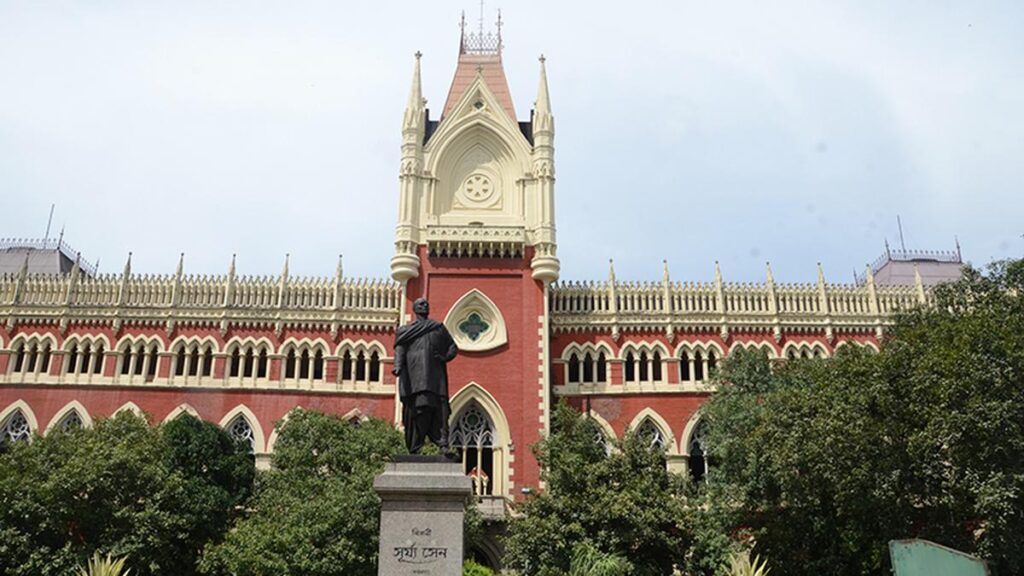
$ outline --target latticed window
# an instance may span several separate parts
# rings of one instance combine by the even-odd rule
[[[0,449],[2,449],[5,445],[16,442],[28,441],[31,436],[31,430],[28,421],[20,409],[10,415],[0,428]]]
[[[72,410],[62,418],[58,425],[58,429],[64,432],[69,432],[73,430],[81,429],[83,426],[82,418],[76,410]]]
[[[646,418],[637,429],[637,434],[648,447],[652,449],[663,449],[666,444],[665,438],[660,428],[649,418]]]
[[[473,479],[474,488],[476,495],[490,495],[494,493],[495,453],[494,425],[490,418],[475,402],[461,412],[450,432],[450,446],[461,453],[465,473]]]
[[[692,435],[689,447],[689,456],[688,467],[691,478],[696,482],[706,482],[709,467],[706,449],[707,447],[706,441],[707,427],[706,422],[702,420],[698,424]]]
[[[248,453],[253,454],[255,450],[255,438],[253,428],[244,416],[240,415],[231,421],[227,428],[228,433],[237,440],[245,443],[248,447]]]

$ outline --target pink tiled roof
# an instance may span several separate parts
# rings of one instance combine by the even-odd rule
[[[511,96],[502,63],[500,54],[460,54],[457,67],[449,93],[442,114],[442,119],[449,114],[463,96],[475,78],[479,67],[486,84],[497,100],[513,122],[517,121]]]

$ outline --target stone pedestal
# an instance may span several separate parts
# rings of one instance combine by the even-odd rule
[[[463,473],[461,464],[441,457],[425,456],[399,456],[386,465],[385,472],[374,479],[374,487],[382,501],[378,575],[383,576],[460,576],[462,572],[464,503],[472,491],[471,479]]]

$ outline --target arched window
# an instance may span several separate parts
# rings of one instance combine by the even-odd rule
[[[268,357],[267,350],[264,348],[259,351],[257,366],[257,370],[256,372],[258,378],[266,378],[268,369]]]
[[[184,376],[186,372],[186,352],[183,345],[178,351],[176,355],[175,368],[174,374],[177,376]]]
[[[696,482],[705,482],[709,471],[708,460],[706,453],[706,437],[707,427],[705,421],[701,420],[697,425],[692,435],[689,447],[689,456],[688,467],[691,478]]]
[[[708,365],[709,377],[717,368],[717,358],[715,352],[712,350],[708,350]]]
[[[21,373],[25,366],[26,346],[24,343],[20,343],[16,350],[15,360],[12,371],[14,373]]]
[[[631,382],[635,381],[635,358],[631,350],[630,352],[627,353],[624,364],[624,380],[627,382]]]
[[[157,346],[153,343],[149,350],[147,372],[147,380],[154,378],[157,372],[158,358]]]
[[[66,374],[73,374],[77,373],[78,361],[79,352],[77,344],[73,344],[67,353],[68,358],[67,363]]]
[[[682,350],[680,356],[680,361],[679,365],[680,377],[680,382],[687,382],[691,380],[690,358],[689,354],[686,350]]]
[[[591,353],[587,352],[584,356],[582,366],[583,375],[581,380],[585,383],[594,383],[594,361]]]
[[[460,453],[465,473],[473,479],[474,490],[477,495],[490,495],[494,493],[494,478],[495,468],[494,447],[495,441],[493,423],[487,414],[477,404],[473,403],[463,410],[459,415],[451,429],[450,438],[450,446]]]
[[[665,438],[659,427],[649,418],[646,418],[637,429],[637,434],[650,449],[663,449],[665,446]]]
[[[646,351],[641,351],[639,358],[639,379],[641,382],[645,382],[649,381],[648,376],[649,376],[648,363],[648,356]]]
[[[299,366],[299,379],[305,380],[309,378],[310,370],[310,357],[308,349],[304,349],[300,357]]]
[[[662,359],[659,351],[655,350],[653,354],[652,367],[652,380],[659,383],[662,379]]]
[[[361,382],[366,380],[366,363],[365,354],[361,351],[357,354],[356,361],[356,374],[355,376],[356,380]]]
[[[203,353],[202,366],[202,376],[207,377],[212,375],[213,356],[211,348],[207,346]]]
[[[603,351],[599,353],[596,367],[597,371],[597,381],[602,383],[607,382],[607,375],[606,358]]]
[[[377,351],[373,351],[370,356],[369,375],[369,380],[372,382],[380,382],[380,358]]]
[[[247,348],[245,352],[244,359],[244,364],[243,377],[248,378],[252,377],[254,372],[254,364],[255,360],[254,355],[252,348]]]
[[[230,367],[230,371],[229,373],[231,377],[236,377],[240,376],[241,360],[239,348],[235,347],[231,354]]]
[[[323,380],[324,376],[324,361],[323,352],[318,349],[315,354],[313,360],[313,380]],[[373,366],[371,364],[371,372]]]
[[[243,442],[247,445],[249,454],[255,453],[255,437],[252,427],[246,418],[242,415],[238,415],[230,422],[227,428],[228,433],[238,441]]]
[[[568,383],[578,383],[580,380],[579,358],[575,352],[570,355],[568,362]]]
[[[64,416],[58,424],[57,429],[66,433],[83,427],[83,422],[81,417],[76,410],[71,410]]]
[[[296,357],[294,348],[288,350],[286,358],[285,365],[285,379],[294,379],[296,372]]]
[[[103,374],[103,366],[105,358],[105,352],[104,347],[102,343],[98,343],[95,350],[94,354],[95,356],[93,362],[93,374]]]
[[[699,382],[704,380],[704,360],[701,351],[694,351],[694,380]]]
[[[197,376],[199,373],[200,363],[200,359],[198,347],[193,347],[189,355],[188,370],[188,376]]]
[[[29,440],[31,436],[31,430],[28,421],[21,410],[17,410],[7,418],[0,428],[0,451],[4,450],[6,445]]]
[[[353,376],[353,359],[350,351],[346,350],[343,355],[342,362],[342,381],[351,381]]]

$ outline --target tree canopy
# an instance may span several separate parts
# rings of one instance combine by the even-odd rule
[[[710,451],[717,464],[708,487],[709,512],[724,532],[746,530],[777,572],[796,575],[830,574],[855,576],[880,573],[887,565],[887,541],[899,538],[923,538],[985,557],[1001,576],[1024,574],[1024,539],[1024,407],[1024,261],[994,264],[985,275],[968,269],[961,281],[937,288],[935,305],[901,313],[878,354],[854,345],[844,346],[833,359],[789,361],[773,366],[760,354],[737,352],[724,364],[718,391],[704,407]]]
[[[547,488],[523,503],[510,523],[505,562],[524,576],[566,575],[572,568],[573,553],[579,543],[589,543],[588,549],[624,574],[647,575],[670,574],[674,565],[681,564],[688,545],[682,522],[683,495],[686,489],[686,479],[667,471],[663,451],[652,447],[647,439],[631,432],[610,451],[599,439],[602,430],[595,422],[562,403],[554,410],[551,436],[537,444],[534,451],[542,467],[542,476]]]
[[[385,459],[403,450],[403,439],[394,427],[380,420],[368,420],[357,425],[337,416],[297,409],[280,428],[273,458],[273,469],[260,474],[250,506],[251,512],[228,533],[223,542],[208,549],[203,561],[203,569],[207,574],[258,575],[349,576],[376,575],[379,535],[379,500],[372,487],[373,477],[382,471]]]
[[[245,500],[253,483],[254,467],[245,447],[214,425],[187,415],[153,429],[142,417],[125,411],[112,418],[98,420],[92,428],[53,432],[30,443],[18,443],[0,456],[0,569],[5,576],[67,575],[96,551],[126,557],[134,575],[195,574],[198,557],[205,543],[219,539],[235,512],[236,505]]]

